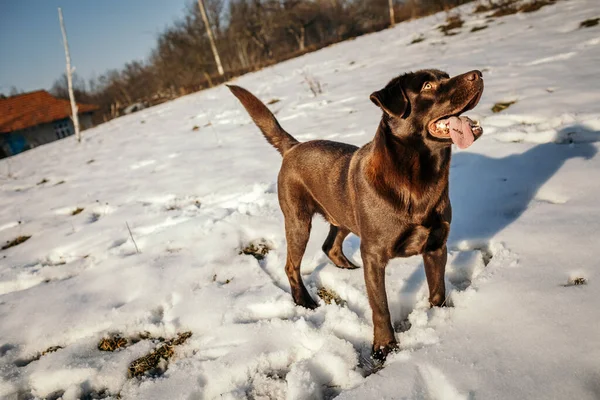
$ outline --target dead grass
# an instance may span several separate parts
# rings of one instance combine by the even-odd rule
[[[528,13],[537,11],[545,6],[554,4],[555,0],[535,0],[524,4],[520,6],[518,10],[519,12]]]
[[[489,5],[484,5],[483,3],[479,3],[475,8],[473,11],[473,13],[482,13],[490,11],[491,7],[490,9]]]
[[[113,335],[113,336],[102,338],[97,346],[98,350],[103,351],[108,351],[112,352],[118,349],[123,348],[128,346],[129,342],[126,338],[124,338],[119,335]]]
[[[452,36],[458,33],[456,32],[452,32],[453,30],[461,28],[463,26],[464,22],[459,14],[451,14],[447,16],[445,24],[438,27],[439,30],[447,36]]]
[[[133,361],[128,368],[129,378],[137,377],[145,375],[161,375],[166,369],[168,365],[168,362],[174,354],[174,347],[183,344],[188,338],[192,336],[192,332],[186,332],[178,334],[177,338],[168,340],[158,346],[155,350],[148,354]]]
[[[581,277],[576,277],[574,278],[570,278],[567,284],[563,285],[564,287],[577,286],[583,285],[587,284],[587,280],[585,278]]]
[[[50,353],[52,353],[58,351],[58,350],[64,348],[61,346],[51,346],[45,350],[36,354],[36,355],[26,359],[19,359],[15,361],[15,365],[18,367],[24,367],[35,361],[37,361],[42,357]]]
[[[425,38],[423,35],[421,35],[415,38],[409,43],[410,45],[422,42],[426,39]]]
[[[502,7],[499,8],[490,15],[492,17],[501,17],[515,14],[518,12],[518,8],[513,4],[512,4]]]
[[[270,105],[275,104],[281,101],[281,100],[277,98],[275,98],[271,99],[268,103],[267,101],[267,105]]]
[[[470,32],[475,32],[483,30],[488,28],[488,25],[484,25],[480,26],[476,26],[472,28]]]
[[[537,11],[545,6],[554,4],[556,0],[534,0],[520,5],[514,0],[507,0],[489,8],[489,10],[496,10],[489,16],[494,17],[501,17],[518,13],[529,13]]]
[[[486,5],[482,2],[477,5],[473,11],[475,14],[479,13],[483,13],[491,11],[495,11],[491,16],[495,17],[499,17],[513,14],[519,11],[515,4],[518,0],[496,0],[493,2],[490,0],[488,0]]]
[[[64,348],[61,346],[52,346],[50,347],[41,353],[41,356],[43,356],[50,353],[56,352],[58,350]]]
[[[17,237],[11,241],[7,241],[7,243],[0,249],[4,250],[18,245],[22,243],[23,243],[31,238],[31,235],[27,236],[28,235],[22,235]]]
[[[196,125],[194,127],[193,125],[192,131],[199,131],[200,129],[200,127]]]
[[[596,26],[600,23],[600,18],[591,18],[593,19],[588,19],[581,22],[580,24],[580,28],[587,28],[591,27]]]
[[[338,305],[338,306],[342,306],[346,305],[346,301],[341,298],[336,292],[331,289],[324,287],[322,287],[318,289],[317,294],[326,304],[330,304],[334,303]]]
[[[81,213],[84,209],[85,208],[78,207],[72,211],[71,214],[72,216],[77,215]]]
[[[322,94],[322,86],[319,80],[315,77],[306,73],[304,73],[304,79],[308,86],[314,97],[316,97],[320,94]]]
[[[263,238],[258,243],[252,242],[246,246],[241,249],[238,254],[251,255],[258,260],[263,260],[272,248]]]
[[[507,102],[499,102],[494,105],[491,109],[492,112],[494,113],[498,113],[510,107],[511,105],[516,103],[516,101],[509,101]]]

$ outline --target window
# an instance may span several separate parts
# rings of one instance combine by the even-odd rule
[[[61,139],[68,136],[72,135],[72,133],[70,125],[68,120],[60,120],[62,121],[58,121],[54,122],[54,129],[57,139]]]

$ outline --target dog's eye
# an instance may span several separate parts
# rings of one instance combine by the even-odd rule
[[[429,90],[433,89],[433,87],[431,83],[429,82],[427,82],[423,85],[422,90]]]

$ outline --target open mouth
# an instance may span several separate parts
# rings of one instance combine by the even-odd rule
[[[461,116],[461,114],[475,107],[481,97],[482,91],[479,91],[463,109],[456,113],[444,116],[430,122],[427,127],[430,134],[439,139],[449,139],[460,148],[464,149],[470,146],[477,138],[483,134],[483,130],[479,123],[465,116]]]

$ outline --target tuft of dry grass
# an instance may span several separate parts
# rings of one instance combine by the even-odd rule
[[[193,125],[192,131],[199,131],[200,129],[200,127],[196,125],[194,127]]]
[[[124,338],[119,335],[113,335],[111,336],[102,338],[98,344],[97,348],[101,351],[108,351],[112,352],[118,349],[126,347],[129,343],[127,339]]]
[[[58,351],[58,350],[64,348],[61,346],[52,346],[41,352],[39,352],[35,355],[29,358],[23,359],[19,359],[15,361],[15,365],[18,367],[24,367],[35,361],[37,361],[42,357],[50,353],[52,353]]]
[[[85,208],[78,207],[72,211],[71,214],[72,216],[77,215],[81,213],[84,209]]]
[[[61,346],[51,346],[40,354],[40,357],[45,355],[51,353],[58,351],[58,350],[64,348]]]
[[[241,249],[238,254],[251,255],[259,261],[264,259],[269,252],[272,248],[263,238],[258,243],[252,242],[246,246]]]
[[[518,12],[518,8],[512,4],[507,6],[499,8],[493,13],[489,16],[494,17],[501,17],[515,14]]]
[[[593,19],[588,19],[581,22],[580,24],[580,28],[587,28],[591,27],[596,26],[600,23],[600,18],[591,18]]]
[[[583,277],[573,277],[575,278],[570,278],[567,284],[563,285],[564,287],[577,286],[583,285],[587,284],[587,280]]]
[[[517,0],[502,0],[494,3],[490,2],[486,5],[481,3],[476,6],[473,12],[476,13],[481,13],[495,10],[490,16],[493,17],[500,17],[515,14],[519,12],[524,13],[529,13],[537,11],[545,6],[554,4],[556,0],[532,0],[519,5]]]
[[[168,340],[158,346],[155,350],[148,354],[133,361],[128,368],[129,378],[142,376],[147,374],[154,375],[160,375],[167,368],[169,359],[171,359],[174,354],[174,347],[183,344],[188,338],[192,336],[192,332],[186,332],[178,334],[177,338]]]
[[[419,36],[414,38],[413,39],[409,44],[410,45],[422,42],[425,40],[425,37],[422,35]]]
[[[320,94],[322,94],[322,87],[320,81],[315,77],[306,73],[303,74],[304,78],[304,79],[308,86],[314,97],[316,97]]]
[[[516,101],[509,101],[507,102],[499,102],[494,105],[491,109],[492,112],[494,113],[498,113],[510,107],[511,105],[516,103]]]
[[[461,28],[463,26],[464,22],[459,14],[451,14],[447,16],[445,24],[438,27],[439,30],[447,36],[452,36],[458,33],[450,31]]]
[[[473,11],[473,13],[477,14],[478,13],[482,13],[490,11],[491,8],[487,5],[482,4],[484,3],[479,3],[475,8]]]
[[[528,13],[537,11],[545,6],[554,4],[555,0],[535,0],[521,5],[518,10],[519,12]]]
[[[318,289],[317,294],[326,304],[330,304],[334,303],[338,305],[339,306],[344,306],[346,305],[346,301],[341,298],[336,292],[331,289],[324,287],[322,287]]]
[[[470,32],[475,32],[483,30],[489,27],[487,26],[489,25],[483,25],[481,26],[474,26],[471,30]]]
[[[275,104],[281,101],[281,100],[277,98],[275,98],[271,99],[268,103],[267,101],[267,105],[270,105]]]
[[[11,241],[7,241],[7,243],[0,250],[4,250],[18,245],[22,243],[23,243],[31,238],[31,235],[22,235],[17,237]]]

